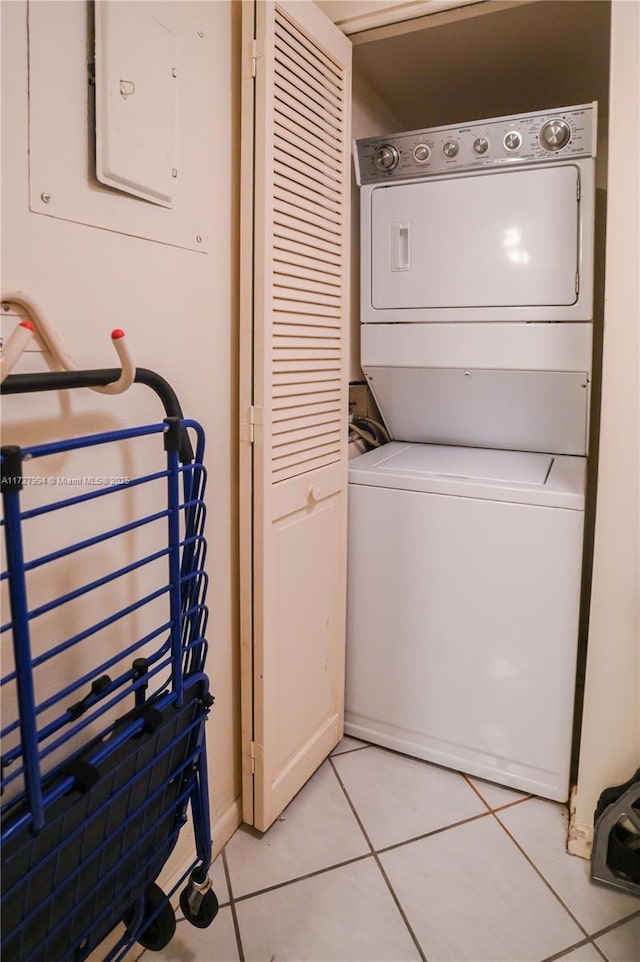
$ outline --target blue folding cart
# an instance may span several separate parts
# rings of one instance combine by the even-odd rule
[[[122,959],[134,941],[156,952],[169,942],[176,928],[171,898],[184,884],[179,903],[188,922],[206,928],[216,915],[218,904],[209,879],[211,848],[204,724],[213,701],[204,669],[207,647],[204,435],[199,423],[184,419],[173,389],[156,373],[138,368],[134,381],[152,388],[164,404],[166,418],[161,422],[32,445],[3,447],[1,464],[6,564],[0,576],[10,618],[3,614],[0,638],[3,647],[2,704],[2,957],[5,962],[80,962],[104,942],[104,961]],[[118,369],[8,376],[2,385],[3,395],[102,386],[118,379]],[[167,895],[157,882],[191,810],[196,853]],[[144,446],[144,471],[121,477],[122,466],[138,463],[131,446]],[[61,466],[78,463],[82,474],[61,475]]]

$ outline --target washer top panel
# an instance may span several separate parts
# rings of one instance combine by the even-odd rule
[[[470,481],[486,481],[501,484],[521,484],[537,486],[545,484],[554,458],[550,454],[431,444],[416,444],[386,452],[388,457],[377,460],[376,469],[382,474],[397,474],[422,475]]]
[[[541,111],[513,116],[474,121],[467,124],[425,129],[356,140],[354,144],[354,159],[358,184],[392,182],[465,169],[483,168],[514,164],[547,162],[557,159],[595,157],[597,140],[597,103]]]
[[[444,445],[392,442],[349,461],[349,484],[355,485],[506,502],[584,510],[586,461],[584,457]]]

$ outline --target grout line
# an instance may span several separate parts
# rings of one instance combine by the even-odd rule
[[[436,829],[434,829],[421,835],[413,837],[388,845],[377,850],[377,854],[386,854],[386,853],[445,832],[452,828],[461,826],[487,817],[493,814],[490,810],[488,810]]]
[[[509,808],[535,797],[530,794],[524,794],[520,797],[513,800],[494,807],[485,799],[480,790],[472,781],[470,777],[461,771],[460,773],[469,786],[478,796],[488,809],[489,811],[494,812]]]
[[[640,917],[640,908],[630,913],[624,917],[595,932],[592,936],[592,938],[598,938],[625,923]]]
[[[605,962],[609,962],[608,958],[600,947],[596,944],[594,940],[591,940],[591,944],[596,951],[601,957]]]
[[[229,904],[231,912],[238,953],[239,962],[245,962],[245,958],[235,904],[226,854],[226,851],[223,847],[222,854],[222,861],[229,894]]]
[[[583,933],[586,938],[546,958],[541,962],[556,962],[575,949],[591,944],[604,962],[608,961],[602,950],[595,944],[595,939],[640,916],[640,910],[635,911],[593,934],[589,934],[527,853],[496,815],[502,811],[529,800],[534,796],[528,795],[493,809],[470,781],[463,775],[466,781],[486,806],[486,811],[432,831],[376,850],[363,824],[333,761],[334,756],[329,756],[328,761],[369,848],[370,852],[267,887],[237,897],[233,895],[229,869],[225,849],[222,853],[225,875],[229,892],[229,901],[224,903],[220,907],[230,906],[231,910],[239,957],[239,962],[246,962],[242,944],[236,904],[258,896],[332,871],[370,858],[374,859],[404,923],[423,962],[428,961],[378,855],[397,849],[456,827],[492,815],[544,883]],[[335,757],[363,750],[370,746],[364,745],[338,753]]]
[[[489,816],[492,812],[488,810],[450,824],[432,830],[421,835],[412,837],[376,850],[371,842],[351,800],[332,761],[333,756],[329,756],[326,761],[330,763],[345,796],[371,851],[368,853],[326,866],[300,876],[285,880],[281,882],[237,896],[231,895],[231,887],[228,880],[230,892],[230,902],[225,905],[247,900],[276,890],[326,873],[380,854],[386,853],[443,832],[455,827]],[[358,747],[350,752],[340,753],[337,757],[363,749]],[[508,805],[518,804],[527,799],[522,799]],[[366,744],[363,748],[371,747]]]
[[[331,871],[369,858],[378,854],[383,854],[446,831],[451,828],[466,824],[491,815],[491,811],[481,812],[473,816],[417,836],[375,850],[344,787],[336,770],[334,770],[343,791],[369,846],[372,850],[365,854],[320,868],[301,876],[297,876],[261,889],[253,890],[245,894],[233,897],[231,901],[237,903],[278,889]]]
[[[598,954],[605,962],[609,961],[603,950],[596,944],[595,939],[599,938],[608,933],[620,927],[626,923],[636,918],[640,917],[640,910],[632,913],[624,918],[613,923],[594,933],[587,938],[579,942],[565,948],[559,952],[545,958],[542,962],[558,962],[564,958],[569,953],[578,948],[584,947],[586,945],[592,945],[595,950]]]
[[[591,939],[585,939],[564,948],[560,951],[542,960],[542,962],[556,962],[556,960],[563,960],[571,952],[579,948],[591,945],[604,960],[604,962],[609,962]]]
[[[590,944],[591,944],[596,951],[601,957],[604,961],[605,962],[609,962],[608,958],[604,953],[602,949],[592,940]]]
[[[605,927],[597,931],[590,936],[593,939],[599,938],[621,926],[637,918],[640,918],[640,909],[632,912],[628,915]]]
[[[528,794],[527,796],[511,801],[490,810],[494,813],[494,814],[524,803],[536,797]]]
[[[591,937],[585,927],[579,920],[547,879],[532,859],[504,824],[500,820],[494,811],[492,814],[498,824],[511,840],[529,863],[538,875],[583,933],[588,941]]]
[[[371,858],[371,853],[365,853],[365,854],[315,870],[304,875],[273,884],[273,885],[260,889],[235,897],[233,901],[236,903],[269,893],[278,889],[325,874],[334,870],[340,868]]]
[[[382,876],[397,907],[401,917],[414,943],[422,961],[427,962],[427,958],[413,929],[404,910],[380,859],[377,853],[374,853],[373,856]]]
[[[349,754],[369,748],[371,746],[367,744],[363,744],[351,748],[347,748],[339,752],[336,747],[329,757],[339,757],[343,755]]]
[[[422,961],[427,962],[427,958],[413,929],[395,891],[375,849],[340,776],[331,757],[329,761],[340,786],[369,847],[373,857],[403,921]]]
[[[492,811],[491,807],[484,797],[482,795],[477,787],[473,783],[467,775],[461,772],[462,777],[467,784],[483,803],[488,810]]]

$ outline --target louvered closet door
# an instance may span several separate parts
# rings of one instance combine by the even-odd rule
[[[347,365],[349,124],[351,44],[312,2],[276,3],[261,1],[244,9],[243,129],[241,419],[241,537],[244,819],[264,831],[268,827],[341,738],[343,723],[347,472],[346,457]]]

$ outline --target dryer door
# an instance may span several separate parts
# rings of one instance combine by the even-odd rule
[[[371,190],[371,244],[370,305],[373,312],[395,310],[406,312],[406,320],[429,319],[411,315],[421,309],[454,309],[461,320],[468,309],[531,309],[567,307],[577,302],[577,279],[579,268],[579,168],[573,164],[431,178],[421,182],[379,187]]]

